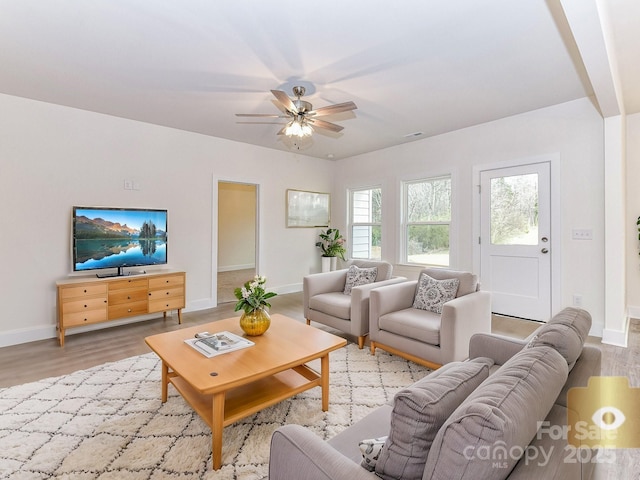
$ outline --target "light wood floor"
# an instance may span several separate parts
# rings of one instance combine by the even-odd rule
[[[146,321],[84,333],[67,335],[64,348],[59,347],[57,339],[49,339],[31,343],[0,348],[0,387],[16,385],[44,378],[66,374],[100,364],[150,352],[144,340],[146,336],[196,325],[234,316],[239,316],[239,312],[233,312],[235,302],[223,304],[213,309],[195,312],[183,313],[183,324],[178,326],[176,313],[164,320],[160,317]],[[627,349],[600,344],[599,339],[590,338],[589,342],[599,345],[603,352],[602,375],[625,375],[629,377],[633,386],[640,387],[640,320],[633,320],[630,328],[629,345]],[[505,335],[523,338],[540,325],[536,322],[524,321],[506,317],[493,317],[493,331]],[[271,301],[273,311],[304,321],[301,292],[275,296]]]
[[[67,335],[64,348],[60,348],[56,338],[26,344],[0,348],[0,388],[66,374],[100,364],[150,352],[144,340],[146,336],[210,322],[239,315],[233,311],[234,301],[209,310],[183,314],[183,324],[178,326],[176,313],[164,320],[160,317],[156,319],[84,333]],[[588,341],[599,346],[603,352],[602,376],[628,376],[632,387],[640,387],[640,320],[631,320],[628,349],[601,344],[599,339],[590,337]],[[618,457],[615,465],[598,465],[593,480],[615,480],[640,479],[640,449],[616,450]],[[533,322],[504,317],[493,317],[493,332],[520,338],[524,338],[540,324]],[[273,311],[303,321],[302,293],[275,296],[271,301]]]

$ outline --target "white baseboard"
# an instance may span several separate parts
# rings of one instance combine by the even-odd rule
[[[219,265],[217,270],[220,274],[220,272],[224,272],[240,270],[249,269],[255,269],[255,263],[251,263],[253,264],[236,265],[220,266]]]
[[[301,283],[294,283],[296,284],[291,284],[277,287],[273,289],[274,292],[278,294],[284,294],[301,292],[303,288]]]
[[[602,335],[602,343],[625,348],[628,346],[628,330],[622,331],[612,330],[608,329],[604,329]]]
[[[640,319],[640,307],[638,306],[628,306],[627,312],[629,318]]]
[[[54,338],[56,338],[57,334],[55,325],[43,325],[29,328],[7,331],[0,334],[0,347],[4,347],[43,340]]]

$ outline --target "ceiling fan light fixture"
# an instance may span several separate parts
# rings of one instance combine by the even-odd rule
[[[313,132],[313,130],[310,125],[309,125],[301,119],[293,119],[287,126],[284,131],[285,135],[290,136],[296,136],[301,138],[306,136],[310,136]]]

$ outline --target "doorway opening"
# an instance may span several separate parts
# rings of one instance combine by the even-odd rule
[[[247,281],[253,278],[257,271],[257,260],[258,190],[257,185],[234,182],[218,181],[218,223],[217,282],[217,304],[235,302],[234,289],[241,286]]]

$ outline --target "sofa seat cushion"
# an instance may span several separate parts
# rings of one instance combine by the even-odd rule
[[[469,479],[493,480],[506,478],[519,460],[513,455],[502,455],[500,463],[496,464],[495,455],[501,454],[506,445],[507,451],[524,451],[538,430],[538,422],[543,421],[551,409],[568,376],[568,367],[563,357],[553,348],[543,346],[523,350],[510,359],[471,394],[453,413],[439,431],[433,443],[425,466],[424,477],[434,480]]]
[[[451,414],[489,375],[489,370],[494,361],[487,358],[478,358],[468,362],[456,362],[450,363],[431,373],[411,386],[400,391],[395,395],[389,434],[383,448],[379,454],[375,467],[376,474],[386,480],[398,479],[409,480],[420,480],[422,476],[429,449],[440,427]]]
[[[566,360],[570,370],[572,369],[582,352],[584,344],[588,336],[592,321],[590,314],[586,311],[578,308],[568,307],[563,310],[556,315],[547,323],[538,329],[526,347],[530,348],[543,345],[549,346],[557,350]]]
[[[386,314],[380,317],[378,321],[379,327],[382,330],[433,345],[439,345],[440,339],[441,315],[429,311],[413,308],[408,308]]]
[[[316,310],[338,318],[348,320],[350,319],[351,297],[340,292],[330,292],[328,293],[319,294],[309,298],[309,308],[312,310]]]

